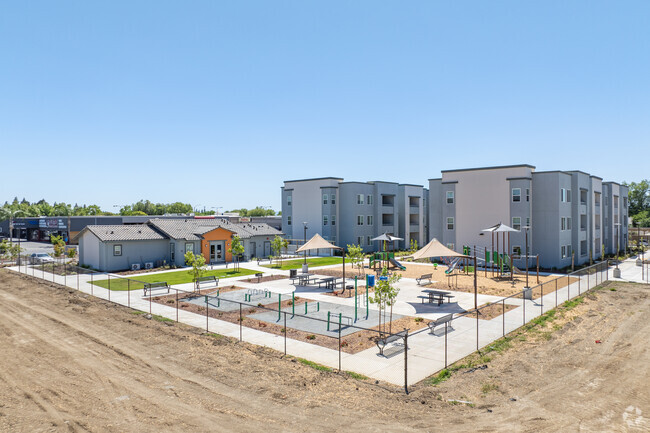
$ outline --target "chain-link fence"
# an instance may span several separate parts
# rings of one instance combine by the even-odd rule
[[[441,314],[434,320],[379,311],[369,302],[368,293],[355,292],[354,307],[335,298],[330,302],[316,301],[300,293],[237,286],[237,280],[221,288],[215,283],[212,287],[197,289],[190,283],[177,288],[163,282],[151,283],[124,276],[87,269],[64,260],[36,263],[30,257],[22,256],[15,266],[22,273],[85,292],[108,301],[148,313],[160,320],[172,320],[200,327],[202,319],[206,333],[215,333],[270,347],[318,368],[336,370],[361,378],[369,377],[402,386],[408,393],[408,387],[516,330],[532,320],[608,280],[608,267],[605,261],[500,299],[460,313]]]

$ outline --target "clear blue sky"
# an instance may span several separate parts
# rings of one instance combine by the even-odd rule
[[[98,204],[105,210],[145,198],[157,202],[179,201],[226,208],[263,206],[279,209],[282,181],[306,177],[339,176],[351,180],[383,180],[422,184],[445,169],[523,163],[535,165],[538,170],[578,169],[618,182],[650,178],[650,1],[331,1],[82,1],[11,1],[0,5],[0,174],[0,202],[18,198]]]

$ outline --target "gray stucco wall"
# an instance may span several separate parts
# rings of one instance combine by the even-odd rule
[[[165,239],[161,240],[146,240],[134,241],[104,242],[100,243],[99,248],[101,256],[99,270],[109,272],[130,269],[132,264],[138,263],[143,269],[146,262],[153,262],[155,267],[157,260],[166,260],[169,264],[169,241]],[[113,254],[113,247],[117,244],[122,245],[122,253],[120,257]]]

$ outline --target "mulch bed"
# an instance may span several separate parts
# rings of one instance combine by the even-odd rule
[[[242,309],[243,323],[246,327],[278,335],[284,335],[285,331],[281,321],[277,324],[266,322],[246,316],[263,311],[278,310],[278,302],[265,305],[263,309],[259,307],[247,307]],[[368,330],[362,330],[341,338],[341,350],[346,353],[354,354],[375,346],[374,338],[378,337],[378,333],[371,330],[378,330],[378,325]],[[290,328],[286,330],[288,338],[307,342],[332,349],[337,350],[339,345],[338,338],[305,332]],[[392,321],[392,332],[397,332],[407,328],[412,332],[426,327],[427,321],[407,316]],[[228,312],[215,309],[209,309],[208,316],[214,318],[238,324],[240,319],[238,310]],[[193,297],[195,294],[186,294],[179,298],[179,306],[183,310],[206,316],[206,307],[183,301],[184,298]],[[175,306],[175,294],[151,298],[155,302],[169,306]],[[306,300],[296,297],[296,310],[298,313]],[[282,308],[290,307],[292,300],[282,301]],[[389,323],[382,324],[382,330],[388,333]]]

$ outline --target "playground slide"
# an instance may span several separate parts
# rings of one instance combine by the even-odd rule
[[[518,267],[513,266],[513,269],[514,273],[519,274],[524,274],[526,273],[522,271],[517,268]]]
[[[407,268],[401,264],[393,258],[389,258],[390,263],[394,266],[400,269],[400,270],[404,270]]]
[[[455,259],[451,261],[451,263],[445,273],[448,274],[452,273],[456,267],[461,261],[461,259]]]

